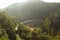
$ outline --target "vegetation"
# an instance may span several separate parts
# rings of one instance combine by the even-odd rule
[[[59,13],[55,13],[53,14],[49,15],[51,16],[45,17],[44,21],[34,28],[31,29],[31,27],[27,27],[22,25],[18,22],[19,26],[18,27],[18,32],[17,33],[22,40],[60,40],[60,14]],[[10,17],[5,13],[7,12],[0,12],[0,40],[18,40],[16,36],[15,28],[17,24],[16,20],[13,20],[15,19]],[[42,27],[42,28],[41,29],[41,27]],[[32,29],[33,29],[33,30],[32,31]]]
[[[32,19],[38,19],[43,18],[50,15],[50,14],[56,12],[59,8],[60,10],[59,6],[60,8],[59,4],[60,6],[60,3],[49,3],[38,0],[32,0],[34,1],[30,0],[30,1],[23,3],[15,3],[9,6],[4,10],[7,11],[10,16],[17,17],[15,18],[19,21],[24,21]],[[18,5],[19,5],[19,6],[18,7]]]
[[[21,15],[19,14],[20,13],[19,9],[20,10],[20,6],[18,7],[19,10],[18,11],[16,9],[15,12],[13,12],[14,10],[12,11],[12,9],[8,10],[9,9],[9,7],[5,10],[8,11],[8,14],[6,12],[0,12],[0,40],[60,40],[60,12],[59,12],[59,9],[57,8],[57,3],[52,3],[51,5],[50,3],[38,2],[37,0],[36,5],[35,5],[35,2],[31,2],[31,4],[30,3],[29,4],[27,3],[27,5],[25,4],[25,7],[24,7],[24,5],[22,7],[24,7],[24,8],[21,8],[21,10],[23,10],[24,12],[21,12],[22,14]],[[20,24],[21,21],[28,20],[28,19],[39,19],[42,18],[44,21],[37,25],[36,25],[36,27],[28,27],[21,24]],[[10,17],[13,16],[15,14],[16,16],[19,16],[17,18]],[[16,27],[18,25],[18,29],[17,30],[15,30]],[[12,7],[15,9],[15,6]],[[18,13],[18,15],[16,15],[16,13]],[[29,6],[32,6],[29,8]],[[34,4],[35,6],[33,6]],[[24,10],[25,8],[26,10]],[[9,14],[10,12],[11,14]],[[8,16],[11,15],[11,16]],[[30,5],[28,6],[28,5]],[[45,6],[47,6],[45,7]],[[46,8],[48,8],[46,9]],[[33,9],[31,10],[31,9]],[[27,11],[25,12],[25,11]],[[14,13],[12,14],[12,13]],[[28,14],[28,13],[30,13]],[[42,13],[40,14],[40,13]],[[50,13],[48,14],[48,13]],[[25,14],[23,15],[23,14]],[[34,14],[36,14],[34,15]],[[19,20],[21,20],[19,21]],[[39,5],[38,5],[39,4]],[[42,4],[42,5],[41,5]],[[50,5],[49,4],[50,4]],[[27,6],[27,7],[26,6]],[[40,8],[41,7],[41,8]],[[26,8],[27,8],[27,9]],[[30,10],[29,9],[30,9]],[[50,9],[50,10],[49,9]],[[58,10],[57,9],[58,9]],[[17,12],[16,11],[17,11]],[[57,12],[56,12],[57,11]],[[32,13],[31,13],[32,12]],[[9,15],[8,15],[9,14]],[[31,16],[32,15],[32,16]],[[26,19],[25,18],[26,18]]]
[[[7,37],[11,40],[16,40],[16,38],[15,33],[13,29],[15,28],[15,24],[12,18],[11,18],[4,13],[6,12],[0,12],[0,28],[2,33],[0,33],[1,37],[5,38],[2,36],[6,35],[7,35]],[[5,35],[3,35],[3,34],[4,34]],[[3,39],[2,38],[2,40],[3,40]]]

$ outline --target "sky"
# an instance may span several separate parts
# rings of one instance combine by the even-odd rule
[[[49,2],[60,2],[60,0],[44,0],[42,1]]]
[[[0,9],[5,8],[10,5],[14,3],[16,3],[25,2],[29,0],[0,0]],[[44,0],[42,1],[49,2],[60,2],[60,0]]]
[[[0,9],[3,8],[4,8],[14,3],[18,3],[28,1],[26,0],[0,0]]]

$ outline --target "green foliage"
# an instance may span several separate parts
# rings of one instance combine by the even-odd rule
[[[19,23],[21,22],[16,22],[14,19],[8,16],[7,15],[5,12],[0,12],[0,40],[18,40],[20,39],[16,38],[15,28],[17,24],[18,23],[19,26],[18,27],[17,33],[18,31],[17,35],[19,35],[19,37],[23,40],[60,40],[60,15],[57,13],[52,14],[49,16],[45,18],[43,22],[39,24],[39,26],[33,28],[24,26]]]
[[[45,34],[43,34],[41,28],[40,30],[40,26],[38,29],[38,27],[33,29],[32,31],[28,29],[31,29],[23,26],[21,28],[20,26],[19,33],[20,37],[25,40],[51,40],[52,38]]]
[[[60,32],[59,30],[60,30],[60,21],[59,22],[60,18],[59,16],[58,13],[52,14],[51,15],[45,18],[44,22],[43,22],[39,25],[39,27],[33,28],[33,30],[30,29],[30,27],[26,27],[22,25],[19,26],[19,35],[23,40],[59,40],[60,37],[58,37],[58,34],[60,34],[58,32]],[[45,32],[43,30],[45,30]],[[46,32],[46,30],[48,31]],[[41,28],[41,27],[43,27]],[[43,28],[43,30],[42,29]],[[43,32],[43,33],[42,33]],[[58,34],[57,33],[58,33]]]
[[[9,40],[7,36],[4,36],[0,38],[0,40]]]
[[[30,31],[30,28],[25,27],[21,25],[19,27],[19,35],[21,38],[26,40],[28,35],[29,35]]]
[[[7,37],[11,40],[16,40],[15,31],[14,33],[13,27],[15,27],[15,23],[14,23],[13,19],[12,19],[8,16],[7,16],[5,12],[0,12],[0,24],[1,28],[5,30],[7,35],[9,36]],[[11,38],[11,36],[12,36],[12,37]]]

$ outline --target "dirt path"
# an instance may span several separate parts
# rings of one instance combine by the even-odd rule
[[[16,36],[18,40],[22,40],[17,33]]]

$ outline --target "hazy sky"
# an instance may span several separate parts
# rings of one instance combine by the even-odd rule
[[[10,5],[11,4],[15,3],[24,2],[28,0],[0,0],[0,8],[4,8]]]
[[[44,0],[42,1],[49,2],[60,2],[60,0]]]
[[[3,8],[4,8],[10,5],[10,4],[22,2],[29,1],[27,0],[0,0],[0,9]],[[60,2],[60,0],[44,0],[42,1],[49,2]]]

